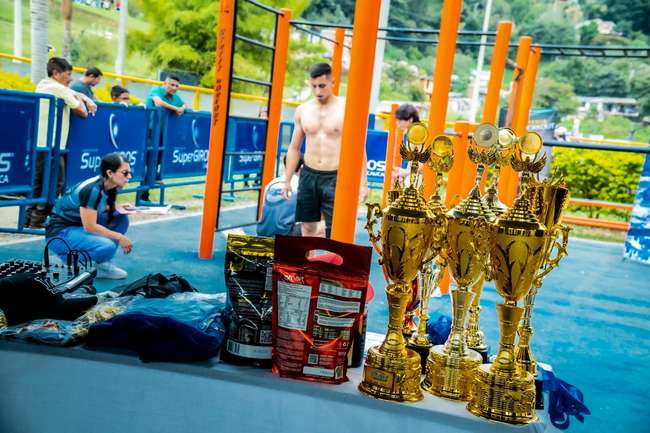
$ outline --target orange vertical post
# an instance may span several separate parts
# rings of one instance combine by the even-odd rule
[[[477,168],[476,164],[470,160],[467,154],[463,161],[463,169],[459,192],[461,199],[466,197],[474,186],[476,178]],[[469,134],[474,132],[478,124],[473,124],[462,122],[458,122],[456,132],[461,133],[461,138],[467,142],[467,146],[469,146]]]
[[[226,142],[226,131],[229,109],[235,17],[235,0],[220,0],[220,11],[217,29],[214,91],[212,111],[207,169],[199,249],[199,257],[205,259],[212,259],[215,230],[219,213],[223,166],[223,158]]]
[[[520,136],[526,133],[528,124],[530,110],[532,105],[538,67],[541,56],[541,47],[534,47],[531,51],[528,61],[521,89],[521,97],[519,105],[514,114],[513,128],[517,135]],[[515,173],[505,185],[501,195],[503,202],[509,206],[512,205],[517,193],[518,181],[518,177]]]
[[[499,107],[500,95],[509,47],[509,43],[512,29],[512,21],[500,21],[497,26],[497,30],[495,44],[493,50],[490,71],[490,76],[486,93],[482,118],[482,123],[487,123],[496,124]],[[486,169],[481,181],[481,190],[484,191],[488,173]]]
[[[332,60],[332,74],[334,81],[334,94],[338,96],[342,77],[342,57],[344,45],[345,35],[345,28],[336,28],[335,35],[335,42],[333,47]]]
[[[500,95],[509,47],[509,42],[512,29],[512,22],[508,21],[499,21],[497,29],[495,45],[493,50],[490,71],[490,76],[486,93],[482,118],[482,122],[488,122],[496,125],[499,105]]]
[[[392,186],[391,179],[392,181],[392,174],[395,158],[395,153],[398,153],[395,145],[397,128],[396,126],[395,113],[398,107],[398,104],[392,104],[391,109],[390,116],[387,120],[388,128],[388,133],[386,149],[385,171],[382,195],[382,208],[387,205],[387,195]]]
[[[524,36],[519,39],[519,46],[517,50],[515,62],[517,66],[513,75],[512,81],[510,98],[508,112],[506,122],[506,126],[510,127],[514,126],[513,121],[520,106],[524,77],[530,53],[530,49],[532,42],[532,38],[528,36]],[[518,176],[510,166],[501,168],[498,190],[499,199],[509,206],[513,203],[507,201],[507,195],[508,186]]]
[[[436,61],[432,94],[430,100],[430,106],[428,124],[430,138],[444,132],[453,67],[457,38],[462,6],[462,0],[444,0],[442,12],[438,45],[436,52]],[[424,179],[424,192],[426,197],[431,195],[435,187],[435,174],[426,164],[423,169]]]
[[[281,9],[281,14],[277,16],[274,60],[273,65],[271,89],[269,99],[268,119],[264,160],[262,175],[262,179],[261,190],[258,203],[258,219],[261,218],[263,209],[265,188],[272,180],[275,176],[279,130],[280,126],[282,107],[282,100],[283,94],[289,42],[290,28],[291,10],[287,9]]]
[[[397,166],[401,167],[403,161],[399,150],[402,144],[403,144],[405,132],[404,129],[398,128],[396,126],[396,135],[394,152],[393,167]]]
[[[334,205],[331,237],[336,240],[350,243],[354,242],[358,204],[358,199],[362,170],[366,170],[364,163],[365,148],[368,120],[375,52],[381,3],[380,0],[358,0],[355,5],[355,10],[352,42],[350,70],[349,70],[344,121],[342,132],[340,157]]]
[[[470,129],[470,124],[466,121],[457,121],[454,126],[454,130],[457,134],[454,141],[454,163],[448,174],[447,186],[445,198],[445,204],[447,208],[451,208],[457,204],[462,196],[461,193],[466,164],[472,164],[468,157],[468,136]]]

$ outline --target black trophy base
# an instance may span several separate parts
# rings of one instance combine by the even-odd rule
[[[422,374],[426,374],[426,368],[427,360],[429,353],[430,350],[432,346],[419,346],[415,345],[407,344],[407,348],[408,348],[414,351],[420,356],[420,360],[422,368],[421,370]]]
[[[536,400],[536,404],[535,409],[538,410],[543,410],[544,408],[543,384],[543,381],[536,378],[535,381]]]

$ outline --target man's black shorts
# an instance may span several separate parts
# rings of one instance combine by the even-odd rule
[[[336,185],[337,171],[323,171],[313,169],[304,165],[300,173],[297,199],[296,216],[296,222],[316,222],[321,220],[321,213],[325,219],[328,232],[331,225],[332,215]]]

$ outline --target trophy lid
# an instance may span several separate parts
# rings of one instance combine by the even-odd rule
[[[414,186],[410,185],[402,192],[394,203],[390,206],[389,211],[391,213],[402,213],[405,211],[412,214],[414,216],[423,216],[429,212],[429,207],[423,197],[418,192]]]
[[[544,225],[540,223],[536,216],[532,211],[530,201],[525,194],[520,194],[516,199],[511,209],[497,219],[497,226],[504,227],[519,228],[529,230],[545,230]]]
[[[496,217],[492,210],[481,200],[479,188],[475,186],[470,192],[467,198],[462,201],[448,212],[448,216],[455,218],[467,218],[471,219],[478,218],[482,218],[489,222],[495,221]]]
[[[496,189],[491,187],[487,192],[481,199],[484,205],[488,207],[497,218],[507,212],[509,208],[503,203],[499,200]]]

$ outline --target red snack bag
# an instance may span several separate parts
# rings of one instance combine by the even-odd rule
[[[273,318],[272,357],[273,371],[281,376],[337,384],[347,381],[347,358],[354,332],[358,329],[364,314],[372,248],[354,245],[316,237],[302,237],[276,236],[273,269]],[[324,250],[337,254],[343,260],[330,263],[308,259],[309,251]]]

